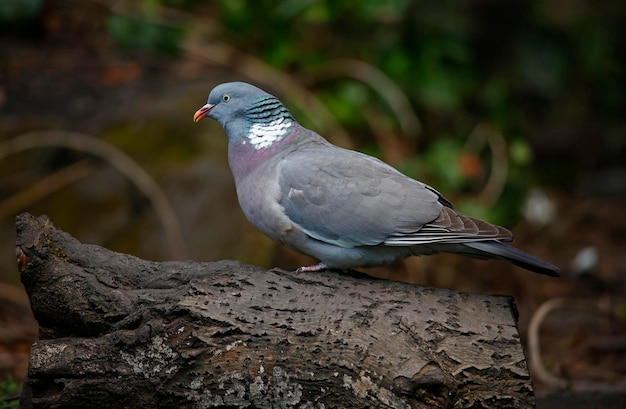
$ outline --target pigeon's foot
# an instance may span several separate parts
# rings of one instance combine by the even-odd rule
[[[329,266],[323,262],[314,265],[308,266],[303,266],[297,269],[295,273],[315,272],[319,272],[324,271],[329,269]]]

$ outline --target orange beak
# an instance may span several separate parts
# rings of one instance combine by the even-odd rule
[[[193,118],[194,122],[198,122],[202,120],[215,105],[213,104],[208,104],[208,103],[202,107],[198,110],[195,113]]]

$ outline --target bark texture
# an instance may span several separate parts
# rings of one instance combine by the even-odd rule
[[[22,407],[47,408],[100,408],[104,407],[173,408],[534,408],[534,396],[516,325],[516,311],[511,297],[469,294],[375,279],[356,272],[298,274],[275,269],[270,271],[232,261],[210,263],[186,262],[153,262],[82,243],[54,227],[47,217],[18,216],[16,255],[21,276],[40,327],[40,339],[33,345],[25,388],[21,400]]]

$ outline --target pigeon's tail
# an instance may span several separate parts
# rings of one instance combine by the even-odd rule
[[[554,277],[558,277],[559,268],[534,256],[498,241],[489,241],[465,242],[464,245],[472,249],[480,251],[486,256],[492,258],[494,257],[504,259],[518,266],[533,272]]]

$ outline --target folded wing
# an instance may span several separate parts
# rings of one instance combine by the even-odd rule
[[[457,243],[497,239],[506,241],[511,239],[511,233],[504,228],[458,214],[449,202],[431,187],[404,175],[385,163],[371,157],[322,142],[300,147],[289,155],[288,160],[281,161],[278,169],[282,193],[280,202],[287,216],[312,238],[343,247],[372,246],[376,245],[403,246],[437,243]]]

